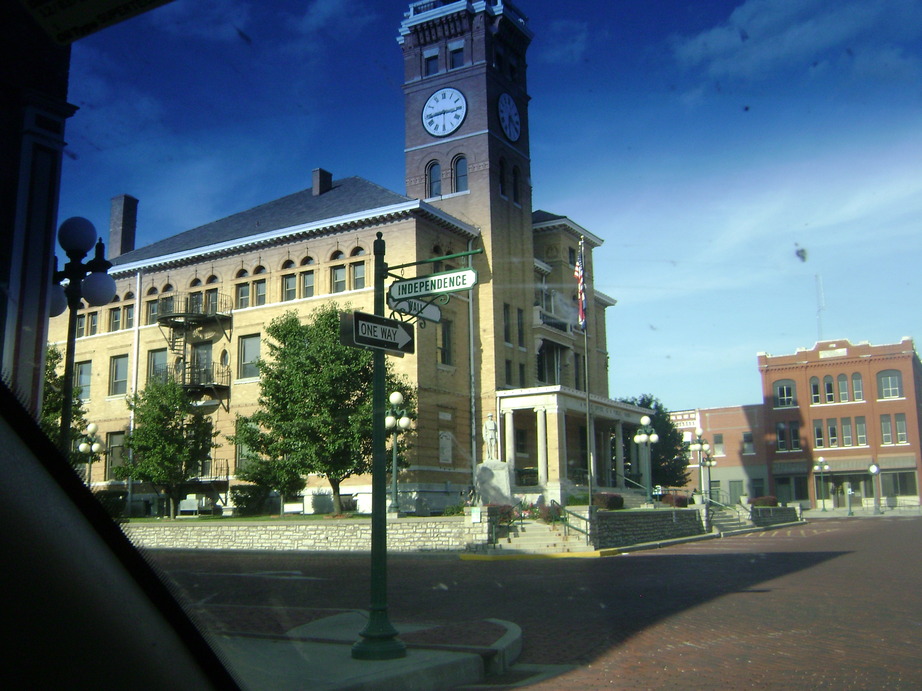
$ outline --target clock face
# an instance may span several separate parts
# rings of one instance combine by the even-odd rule
[[[422,110],[422,123],[425,130],[433,136],[442,137],[450,134],[457,130],[463,122],[466,115],[467,104],[464,96],[458,89],[447,87],[437,91],[428,98]]]
[[[516,142],[520,135],[520,118],[518,109],[512,97],[508,93],[504,93],[499,97],[498,106],[498,112],[501,126],[503,131],[510,141]]]

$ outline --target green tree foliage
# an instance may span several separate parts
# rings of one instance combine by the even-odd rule
[[[63,354],[54,346],[49,346],[46,351],[42,405],[39,420],[40,427],[51,440],[58,444],[61,436],[60,429],[64,395]],[[84,431],[88,423],[80,394],[80,387],[74,386],[72,397],[72,410],[71,443],[68,448],[68,459],[73,466],[99,460],[98,454],[84,454],[74,449],[76,443],[84,438]]]
[[[268,357],[259,360],[260,384],[259,408],[251,417],[238,417],[236,433],[230,440],[245,448],[246,466],[237,473],[242,478],[274,489],[284,496],[293,495],[304,487],[306,474],[312,473],[328,479],[332,490],[334,513],[341,513],[340,484],[346,478],[371,471],[373,357],[369,351],[341,344],[339,338],[340,308],[333,302],[313,312],[310,323],[302,324],[296,312],[288,312],[272,321],[267,329]],[[388,392],[399,391],[403,394],[408,415],[412,416],[415,398],[408,384],[394,375],[388,366],[386,377]],[[405,433],[401,435],[401,445],[407,444]]]
[[[209,457],[216,436],[210,419],[197,410],[182,387],[176,381],[151,379],[144,390],[128,399],[128,407],[134,414],[134,429],[127,435],[125,446],[132,453],[124,465],[112,469],[118,479],[130,478],[150,483],[170,499],[170,517],[175,517],[183,485],[199,474],[202,462]]]
[[[652,394],[644,394],[636,397],[620,399],[624,402],[652,410],[651,425],[659,436],[658,442],[650,445],[651,453],[652,484],[667,487],[683,487],[690,477],[687,471],[688,461],[688,452],[684,444],[682,435],[669,417],[669,410]]]

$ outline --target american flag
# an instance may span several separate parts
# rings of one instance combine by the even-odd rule
[[[578,284],[578,323],[580,329],[586,330],[586,301],[585,280],[584,257],[584,241],[581,236],[577,260],[574,272],[574,276],[577,280]]]

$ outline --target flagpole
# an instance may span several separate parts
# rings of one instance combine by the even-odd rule
[[[579,321],[583,331],[584,341],[584,382],[586,413],[587,470],[588,504],[592,507],[593,483],[593,449],[591,429],[590,394],[590,358],[588,340],[588,322],[585,271],[585,239],[581,234],[577,266]]]

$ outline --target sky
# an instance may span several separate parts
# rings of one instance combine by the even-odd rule
[[[881,344],[922,336],[922,23],[921,0],[593,0],[515,0],[535,36],[528,51],[533,207],[566,216],[605,241],[593,254],[595,288],[618,301],[606,311],[611,398],[652,393],[670,410],[752,404],[762,401],[757,353],[788,354],[826,339]],[[310,186],[311,169],[323,167],[337,177],[360,176],[404,194],[403,64],[396,33],[409,3],[404,0],[179,0],[77,42],[73,45],[69,101],[80,108],[68,123],[59,217],[86,216],[107,236],[110,199],[125,192],[139,198],[138,247]]]

